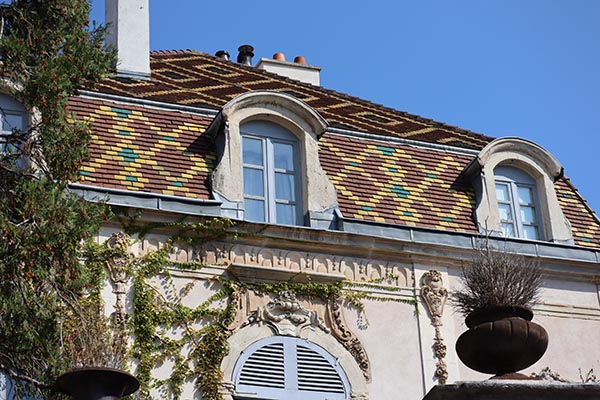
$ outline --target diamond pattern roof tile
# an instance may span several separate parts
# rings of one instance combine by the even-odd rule
[[[271,90],[288,93],[300,99],[318,111],[332,127],[377,134],[381,140],[338,134],[334,132],[325,133],[319,140],[320,162],[337,190],[340,210],[346,218],[368,221],[469,233],[479,232],[472,216],[475,198],[471,184],[460,174],[472,159],[472,155],[405,144],[391,138],[401,138],[472,149],[482,149],[492,138],[375,104],[353,97],[286,78],[194,51],[152,52],[152,81],[142,81],[114,78],[103,82],[97,90],[104,93],[218,110],[231,99],[250,90]],[[216,164],[216,153],[213,141],[204,133],[213,118],[188,112],[133,105],[94,98],[77,97],[70,100],[70,107],[77,117],[90,121],[93,131],[89,160],[80,170],[80,182],[88,185],[204,199],[211,199],[210,175]],[[571,224],[576,245],[600,248],[600,222],[568,179],[562,178],[555,185],[560,205]]]
[[[118,106],[110,102],[79,97],[70,99],[70,108],[78,118],[89,121],[92,126],[93,134],[90,146],[90,160],[80,170],[80,183],[118,189],[133,190],[203,199],[210,199],[210,190],[208,182],[209,172],[213,169],[216,158],[212,142],[202,134],[212,119],[187,113],[158,110],[133,106]]]
[[[406,138],[427,142],[444,144],[473,149],[480,149],[493,138],[372,103],[355,97],[290,79],[249,66],[223,60],[205,53],[189,50],[151,52],[152,80],[142,82],[116,78],[107,80],[98,86],[98,91],[125,96],[186,105],[195,105],[208,108],[219,109],[226,103],[240,94],[253,90],[269,90],[290,93],[299,98],[315,109],[334,126],[369,133],[376,132],[381,135]]]

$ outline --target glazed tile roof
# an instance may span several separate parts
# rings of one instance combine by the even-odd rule
[[[593,212],[567,177],[561,179],[555,183],[555,187],[559,203],[565,216],[570,223],[574,238],[575,243],[582,246],[600,248],[600,223],[598,223],[598,218],[594,216]]]
[[[316,109],[334,126],[342,124],[349,129],[377,134],[382,140],[355,137],[328,132],[321,137],[319,143],[321,164],[337,190],[340,210],[345,218],[458,232],[478,233],[472,214],[475,198],[470,184],[461,174],[474,155],[414,146],[385,138],[390,136],[467,148],[481,149],[491,138],[393,110],[328,90],[294,81],[238,64],[223,61],[201,53],[153,53],[153,80],[149,82],[108,80],[97,90],[109,94],[218,109],[233,97],[252,89],[290,91]],[[87,97],[71,98],[70,108],[77,116],[91,122],[93,129],[90,160],[80,171],[81,184],[211,200],[210,175],[216,164],[214,142],[204,133],[213,118],[192,113]],[[555,184],[560,204],[571,225],[577,245],[600,248],[600,225],[590,209],[570,182],[564,178]]]
[[[252,67],[220,59],[205,53],[189,51],[164,51],[151,53],[152,80],[146,81],[133,81],[129,79],[108,79],[96,89],[104,93],[218,110],[225,104],[237,96],[252,90],[262,90],[283,92],[293,95],[319,112],[332,127],[404,138],[465,148],[480,149],[493,138],[414,115],[389,108],[337,92],[286,78]]]
[[[423,149],[409,146],[335,135],[326,135],[320,139],[320,159],[324,169],[337,189],[340,207],[345,217],[371,221],[465,232],[477,233],[477,228],[471,215],[474,204],[474,194],[469,184],[460,174],[473,157],[440,151],[436,156],[432,158],[432,150]]]
[[[200,199],[208,199],[211,193],[208,180],[210,171],[214,168],[216,157],[212,141],[202,134],[212,119],[191,114],[139,107],[124,106],[110,102],[81,98],[73,98],[70,103],[70,107],[77,117],[89,121],[92,125],[93,134],[90,146],[91,159],[80,170],[80,183],[118,189],[132,190]]]

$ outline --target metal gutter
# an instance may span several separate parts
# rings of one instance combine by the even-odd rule
[[[488,240],[491,246],[500,250],[523,255],[571,262],[576,261],[600,264],[600,250],[567,244],[513,238],[495,237],[485,237],[477,233],[446,231],[435,229],[400,226],[375,222],[350,219],[343,219],[340,225],[343,232],[400,240],[417,244],[432,245],[437,244],[456,248],[471,249],[479,247],[479,242],[483,239]]]
[[[117,189],[100,187],[78,184],[74,183],[69,185],[70,191],[90,201],[104,201],[111,205],[172,212],[182,213],[192,215],[215,216],[221,216],[221,201],[215,200],[196,199],[167,195],[145,192],[132,191]]]

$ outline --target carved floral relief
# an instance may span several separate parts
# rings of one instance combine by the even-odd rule
[[[440,272],[435,270],[430,270],[423,275],[421,282],[421,295],[427,307],[428,312],[430,316],[432,324],[435,328],[434,342],[432,346],[435,355],[437,359],[436,368],[434,375],[438,380],[440,384],[446,384],[448,377],[448,372],[445,360],[447,348],[441,335],[442,318],[444,308],[448,295],[448,291],[443,285],[442,276]]]

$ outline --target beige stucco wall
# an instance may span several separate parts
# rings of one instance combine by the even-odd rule
[[[346,319],[357,336],[364,345],[369,355],[373,377],[369,386],[369,399],[396,399],[402,392],[402,399],[417,400],[422,398],[424,394],[421,362],[420,343],[415,306],[393,302],[365,301],[366,317],[370,323],[366,326],[362,326],[362,319],[352,310],[346,311]]]
[[[311,279],[335,281],[347,277],[366,284],[350,290],[366,291],[383,301],[364,299],[365,315],[361,316],[353,306],[344,305],[343,314],[348,330],[357,338],[369,358],[371,379],[364,379],[356,361],[337,339],[317,326],[308,327],[300,336],[313,339],[333,353],[343,358],[357,387],[366,388],[366,397],[360,399],[383,400],[397,398],[400,392],[405,400],[419,400],[438,381],[434,374],[438,360],[432,348],[436,331],[429,311],[420,294],[423,275],[432,269],[440,272],[444,288],[450,291],[459,287],[460,267],[469,261],[469,253],[463,249],[457,250],[420,245],[414,248],[391,239],[364,238],[358,235],[312,230],[305,232],[300,228],[274,226],[258,235],[240,236],[234,240],[211,242],[197,248],[182,246],[171,254],[174,261],[203,261],[208,265],[196,272],[173,270],[173,285],[165,288],[160,280],[153,281],[167,296],[169,291],[178,292],[191,283],[193,287],[181,300],[190,307],[198,306],[220,287],[210,280],[216,275],[226,275],[232,271],[244,279],[288,280],[301,275],[311,275]],[[584,375],[591,368],[600,368],[600,309],[597,285],[585,275],[570,272],[571,265],[564,260],[561,265],[548,273],[541,303],[535,309],[535,321],[543,325],[549,333],[550,343],[547,354],[524,373],[538,372],[546,366],[568,379],[578,380],[580,367]],[[462,316],[454,312],[448,300],[444,305],[439,332],[448,351],[444,358],[449,382],[487,379],[490,375],[483,375],[468,369],[460,362],[454,350],[456,338],[466,329]],[[169,236],[168,231],[132,241],[130,252],[139,255],[160,248]],[[249,299],[238,321],[239,326],[248,320],[249,315],[273,299],[267,296],[261,300]],[[235,336],[234,343],[247,343],[274,332],[267,324],[245,336]],[[327,321],[325,304],[298,299],[306,310],[316,312],[321,321]],[[107,313],[112,312],[117,298],[112,285],[108,284],[104,293]],[[224,380],[231,381],[231,368],[242,349],[233,347],[232,353],[222,366],[229,374]],[[396,275],[399,279],[386,288],[381,282],[369,287],[369,280],[382,277],[388,273]],[[100,243],[121,228],[107,225],[97,236]],[[168,362],[155,370],[158,377],[166,378],[172,367]],[[414,299],[419,301],[418,312],[416,307],[393,300]],[[187,383],[184,398],[193,398],[193,384]],[[129,291],[126,304],[129,313],[131,296]],[[163,398],[162,394],[154,393],[155,398]]]
[[[541,298],[541,302],[534,309],[534,317],[533,321],[543,326],[549,334],[549,343],[547,352],[537,363],[521,372],[526,374],[539,373],[543,369],[547,367],[567,380],[579,381],[579,367],[585,375],[592,367],[596,371],[600,366],[600,307],[597,285],[592,282],[569,280],[565,274],[560,277],[546,276]],[[489,378],[489,375],[481,374],[468,368],[459,359],[459,377],[455,380],[462,381],[475,381]],[[461,314],[451,312],[455,328],[455,339],[467,329]],[[450,286],[458,287],[459,270],[455,270],[451,275]]]

